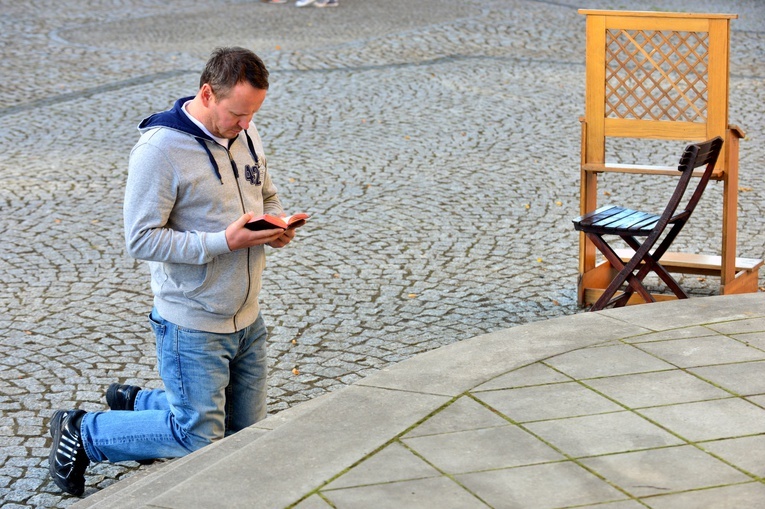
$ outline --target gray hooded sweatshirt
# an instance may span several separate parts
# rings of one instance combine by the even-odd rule
[[[130,154],[124,209],[125,235],[128,255],[149,262],[155,309],[165,319],[182,327],[216,333],[232,333],[247,327],[257,319],[259,312],[258,298],[265,261],[265,249],[262,245],[235,251],[229,250],[225,236],[225,228],[246,213],[280,215],[282,208],[267,168],[261,140],[253,123],[226,147],[219,144],[190,121],[182,109],[184,103],[193,98],[180,98],[172,109],[148,117],[138,126],[142,135]]]

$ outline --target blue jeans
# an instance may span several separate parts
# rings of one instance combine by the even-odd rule
[[[156,336],[158,367],[165,389],[142,389],[136,396],[134,411],[89,412],[84,416],[81,427],[84,446],[91,461],[117,461],[180,457],[253,424],[266,416],[267,375],[266,328],[261,316],[251,325],[233,334],[218,334],[182,328],[161,318],[154,309],[149,319]]]

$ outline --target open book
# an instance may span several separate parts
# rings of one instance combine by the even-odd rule
[[[300,227],[307,221],[310,216],[308,214],[300,212],[286,217],[279,217],[267,214],[262,215],[245,224],[245,227],[254,231],[280,228],[285,229],[290,229]]]

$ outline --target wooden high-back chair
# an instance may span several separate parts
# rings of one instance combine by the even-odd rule
[[[762,260],[736,257],[736,246],[739,139],[745,135],[737,126],[728,124],[730,20],[738,16],[733,14],[703,14],[592,10],[581,9],[580,13],[586,15],[586,85],[585,114],[581,119],[582,130],[580,214],[584,215],[598,208],[598,175],[605,172],[669,175],[678,175],[676,167],[642,164],[616,164],[608,161],[606,147],[608,138],[631,138],[649,140],[678,140],[678,150],[688,143],[721,137],[725,143],[711,179],[723,181],[723,203],[720,254],[665,253],[660,263],[669,271],[721,277],[720,294],[756,292]],[[595,246],[581,233],[580,240],[578,298],[580,305],[595,303],[618,272],[608,260],[597,264]],[[628,249],[618,252],[626,262],[635,254]]]

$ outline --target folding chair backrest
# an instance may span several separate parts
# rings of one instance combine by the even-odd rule
[[[692,174],[694,169],[703,166],[707,166],[685,208],[684,213],[691,214],[698,203],[713,173],[723,145],[723,139],[719,136],[703,143],[690,145],[685,150],[680,160],[678,170],[688,174]]]
[[[663,232],[669,223],[672,222],[679,226],[673,235],[677,235],[694,210],[709,181],[722,146],[722,138],[718,137],[702,143],[687,145],[679,161],[678,169],[681,173],[672,195],[649,237],[650,238],[658,238]],[[681,212],[676,212],[686,193],[695,169],[702,166],[706,167],[692,195]]]

